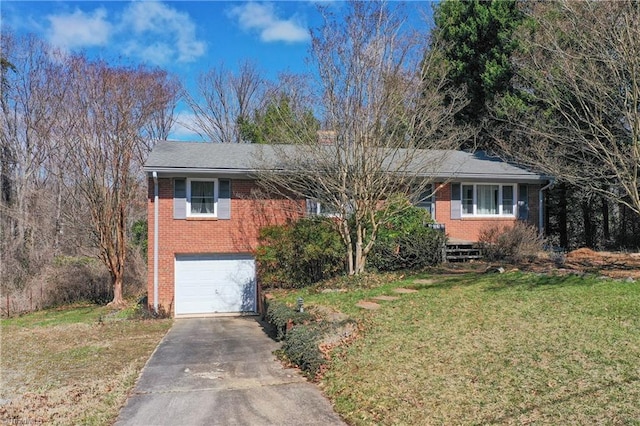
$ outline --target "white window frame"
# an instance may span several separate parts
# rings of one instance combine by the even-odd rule
[[[315,211],[311,211],[307,210],[307,215],[312,216],[335,217],[339,217],[342,215],[338,212],[329,212],[323,211],[322,203],[321,202],[311,198],[307,198],[307,202],[313,202],[315,205]]]
[[[186,188],[186,209],[187,217],[217,217],[218,211],[219,183],[217,178],[188,178]],[[214,182],[213,213],[193,213],[191,210],[191,182]]]
[[[460,205],[461,213],[461,217],[500,218],[498,217],[511,218],[516,218],[517,216],[518,185],[514,183],[510,183],[506,184],[493,182],[479,182],[477,183],[461,182],[461,201]],[[478,214],[478,186],[498,186],[498,214]],[[473,186],[473,214],[465,213],[464,208],[464,188],[468,186]],[[503,187],[512,187],[512,213],[504,213],[503,210],[504,201],[503,196]]]

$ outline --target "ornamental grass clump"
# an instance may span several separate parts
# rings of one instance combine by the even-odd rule
[[[503,227],[495,225],[486,228],[482,230],[478,239],[484,256],[488,261],[506,261],[515,263],[528,262],[535,260],[540,252],[544,251],[545,240],[538,232],[534,226],[520,222],[516,222],[512,227]]]

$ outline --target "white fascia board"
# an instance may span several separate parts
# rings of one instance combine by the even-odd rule
[[[153,172],[157,172],[159,176],[164,177],[189,176],[195,175],[200,176],[213,175],[220,176],[222,175],[232,177],[240,177],[255,176],[256,170],[221,169],[199,168],[178,168],[156,167],[144,167],[143,171],[151,176]]]
[[[454,173],[438,173],[434,174],[420,173],[414,176],[429,178],[435,181],[441,180],[448,181],[452,180],[457,181],[499,182],[536,183],[548,182],[551,178],[547,176],[526,174],[528,175],[514,174]],[[198,168],[176,167],[162,167],[144,166],[143,171],[150,175],[154,172],[167,176],[206,175],[247,176],[255,176],[261,172],[255,169]],[[272,170],[269,172],[284,172],[280,170],[276,171]]]

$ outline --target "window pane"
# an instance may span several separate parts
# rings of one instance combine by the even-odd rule
[[[214,214],[214,181],[191,181],[191,213],[198,214]]]
[[[334,215],[338,214],[338,212],[333,206],[326,204],[328,203],[322,204],[320,203],[318,204],[319,208],[318,213],[324,215]]]
[[[319,214],[319,206],[316,200],[308,199],[306,201],[306,206],[307,214],[310,215],[314,215]]]
[[[511,215],[514,213],[513,208],[514,201],[513,190],[513,186],[503,186],[503,199],[502,214],[507,214]]]
[[[418,207],[426,209],[429,213],[432,218],[433,216],[433,185],[431,184],[426,186],[422,193],[419,195],[419,199],[416,205]]]
[[[477,213],[483,215],[498,215],[498,205],[499,185],[477,185]]]
[[[473,185],[462,185],[462,208],[463,214],[473,214]]]

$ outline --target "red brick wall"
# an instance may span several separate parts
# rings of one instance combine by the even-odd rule
[[[437,223],[445,224],[446,231],[447,235],[451,238],[472,242],[476,242],[482,230],[488,227],[498,225],[510,226],[516,222],[516,218],[474,218],[466,217],[461,219],[451,220],[451,183],[445,183],[443,184],[436,184],[436,208],[435,219]],[[529,185],[529,223],[536,225],[538,216],[538,204],[537,199],[538,195],[539,185]]]
[[[256,185],[251,180],[232,180],[231,220],[203,218],[173,219],[173,179],[161,178],[157,181],[159,185],[159,251],[158,284],[159,305],[165,312],[173,312],[174,296],[174,264],[176,254],[233,253],[252,253],[256,248],[259,229],[270,224],[282,223],[288,218],[299,216],[300,210],[297,205],[285,199],[275,200],[258,199],[252,192]],[[153,275],[154,201],[154,187],[153,180],[149,178],[148,205],[149,248],[148,257],[148,303],[153,306],[154,283]]]
[[[250,180],[232,180],[231,220],[197,218],[173,219],[173,179],[160,177],[159,182],[159,306],[166,312],[173,312],[174,296],[174,264],[176,254],[233,253],[252,253],[256,248],[259,229],[270,224],[282,223],[291,218],[300,217],[302,206],[285,199],[268,199],[256,197],[252,190],[255,189],[255,183]],[[511,225],[517,220],[513,218],[465,218],[457,220],[450,220],[450,210],[451,184],[437,184],[436,201],[436,222],[445,224],[448,237],[475,242],[483,228],[496,224]],[[149,305],[153,306],[153,286],[154,190],[153,180],[149,178],[148,205],[149,242],[148,263],[148,285]],[[538,185],[529,185],[529,222],[537,225],[538,205]]]

